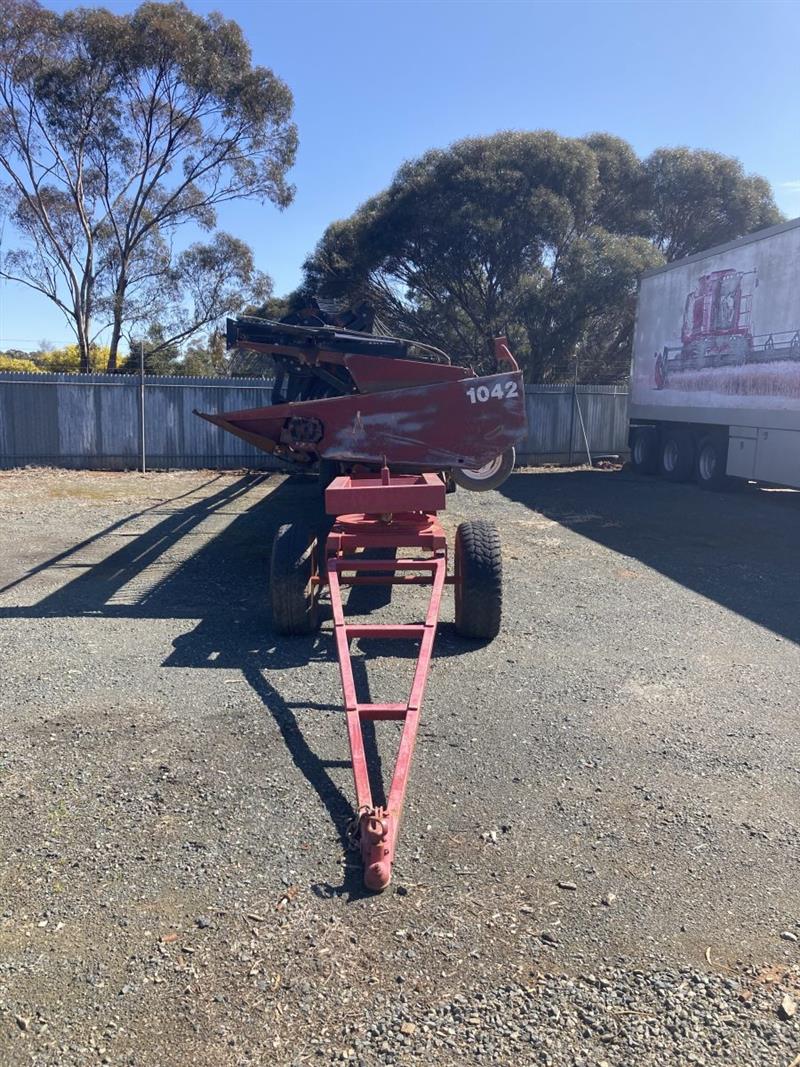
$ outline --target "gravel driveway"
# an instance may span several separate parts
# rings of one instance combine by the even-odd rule
[[[456,637],[448,593],[436,646],[392,888],[379,898],[362,894],[359,869],[344,848],[353,792],[329,618],[317,638],[274,640],[266,604],[268,550],[277,524],[315,511],[313,483],[281,476],[0,472],[0,819],[0,1064],[69,1067],[103,1063],[149,1067],[321,1064],[535,1064],[595,1067],[800,1065],[800,760],[800,577],[800,494],[756,491],[721,496],[610,470],[531,470],[515,474],[498,493],[448,497],[447,526],[480,515],[499,522],[506,552],[506,613],[501,637],[484,647]],[[376,700],[403,699],[413,663],[398,644],[363,643],[356,660],[359,683]],[[388,605],[372,589],[352,592],[351,610],[413,621],[422,591],[408,589]],[[396,724],[380,723],[369,754],[391,766]]]

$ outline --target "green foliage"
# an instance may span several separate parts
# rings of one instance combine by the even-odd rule
[[[649,194],[651,215],[650,236],[668,261],[692,254],[780,221],[782,217],[775,206],[769,183],[762,177],[745,174],[741,164],[737,159],[708,151],[675,148],[656,150],[643,164]]]
[[[279,298],[272,295],[261,303],[244,309],[244,314],[279,321],[295,308],[292,300],[297,301],[297,292],[289,297]]]
[[[162,325],[153,324],[144,336],[130,338],[128,356],[120,364],[119,370],[123,373],[138,374],[143,352],[145,373],[155,375],[165,375],[211,377],[225,377],[228,373],[228,361],[224,334],[217,330],[212,331],[204,341],[197,340],[184,348],[165,340],[165,331]]]
[[[93,331],[111,322],[109,369],[114,369],[118,345],[125,334],[145,332],[154,320],[163,323],[167,295],[172,307],[171,334],[164,341],[185,339],[237,306],[265,298],[267,286],[245,244],[220,232],[179,255],[172,253],[172,236],[185,221],[213,232],[217,204],[246,197],[286,207],[294,193],[285,176],[294,159],[297,141],[290,89],[267,68],[255,66],[239,25],[217,14],[198,15],[181,2],[145,2],[128,15],[81,6],[58,15],[33,0],[0,0],[0,174],[6,179],[1,196],[23,243],[6,254],[0,273],[48,296],[66,316],[80,349],[82,370],[89,370]],[[221,257],[227,257],[238,293],[219,283]]]
[[[38,351],[24,352],[17,350],[10,350],[0,354],[0,370],[23,371],[29,373],[78,373],[81,368],[81,354],[77,343],[56,348],[44,347]],[[107,346],[94,345],[90,346],[90,370],[101,371],[105,369],[109,351]]]
[[[213,331],[204,342],[196,342],[188,346],[182,360],[180,367],[176,372],[188,376],[226,376],[228,372],[228,358],[224,334],[219,331]]]
[[[129,351],[127,357],[120,363],[118,370],[123,373],[139,374],[142,361],[146,375],[173,375],[182,355],[179,345],[170,343],[161,324],[152,324],[144,335],[131,337],[129,341]]]
[[[605,133],[572,140],[548,131],[503,133],[460,141],[445,150],[434,150],[400,168],[388,189],[367,201],[349,218],[330,225],[306,265],[304,285],[286,299],[289,307],[303,302],[309,293],[373,303],[379,316],[393,331],[444,347],[458,359],[480,366],[487,365],[493,335],[507,333],[532,380],[560,380],[574,376],[577,362],[581,376],[619,380],[629,366],[635,288],[642,271],[670,259],[780,220],[767,182],[744,175],[737,161],[710,154],[664,149],[642,162],[626,142]],[[681,181],[691,179],[692,211],[687,211]]]
[[[57,372],[64,373],[79,373],[81,369],[81,353],[77,344],[73,344],[42,353],[38,358],[38,362],[42,370],[53,373]],[[93,363],[90,359],[90,368],[94,369]]]
[[[54,373],[79,373],[81,369],[81,353],[78,344],[72,344],[41,353],[35,358],[39,366],[43,371]],[[89,354],[89,370],[102,373],[107,364],[110,349],[106,346],[102,346],[91,344]]]
[[[37,373],[41,372],[39,367],[30,359],[22,357],[9,355],[5,353],[0,353],[0,372]]]

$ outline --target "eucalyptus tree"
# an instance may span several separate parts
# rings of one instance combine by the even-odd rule
[[[297,140],[290,89],[270,69],[255,65],[239,25],[216,14],[198,15],[181,2],[145,3],[124,16],[99,8],[79,8],[58,14],[31,0],[0,0],[0,171],[4,206],[20,239],[0,264],[0,274],[44,294],[63,311],[75,335],[86,371],[93,341],[105,329],[109,339],[109,370],[116,367],[118,349],[125,332],[141,326],[143,313],[157,294],[167,292],[184,317],[179,332],[185,337],[231,308],[263,295],[265,279],[256,273],[243,243],[221,233],[187,251],[180,230],[186,224],[213,233],[218,204],[247,198],[286,207],[294,193],[285,176],[294,159]],[[227,249],[233,260],[238,296],[219,282],[220,253]]]
[[[463,140],[404,164],[387,189],[365,202],[348,218],[331,223],[306,263],[304,284],[288,301],[296,305],[314,294],[354,301],[369,300],[389,329],[447,348],[459,359],[478,365],[487,363],[492,336],[507,332],[531,380],[564,380],[579,370],[586,376],[618,379],[628,371],[636,283],[643,270],[714,241],[735,237],[781,218],[766,181],[744,175],[736,160],[680,149],[665,149],[642,161],[625,141],[604,133],[573,140],[548,131],[510,132]]]

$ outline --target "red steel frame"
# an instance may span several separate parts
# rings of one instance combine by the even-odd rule
[[[326,543],[324,580],[329,586],[357,800],[357,820],[366,887],[378,891],[384,889],[390,882],[399,828],[444,587],[447,582],[447,540],[434,512],[445,507],[445,485],[437,475],[427,474],[393,477],[385,465],[379,478],[337,477],[326,491],[326,512],[338,516]],[[417,639],[421,645],[407,703],[360,703],[357,698],[350,654],[350,641],[357,638]],[[425,619],[422,624],[349,624],[344,615],[341,587],[366,584],[429,585],[432,589]],[[364,720],[400,720],[404,723],[386,807],[374,806],[361,726]],[[371,548],[422,549],[426,556],[377,560],[355,555],[358,550]]]

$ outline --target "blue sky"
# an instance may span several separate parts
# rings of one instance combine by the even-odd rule
[[[702,146],[739,157],[748,171],[760,173],[772,183],[780,208],[791,217],[800,216],[800,78],[796,77],[800,40],[800,2],[531,2],[440,0],[385,0],[381,2],[228,0],[190,0],[189,6],[201,13],[219,10],[242,25],[257,62],[271,67],[292,87],[301,148],[291,177],[298,190],[294,203],[284,211],[254,203],[225,206],[218,224],[252,244],[260,267],[273,277],[277,294],[297,284],[302,262],[330,221],[348,215],[362,201],[385,186],[402,161],[465,136],[488,134],[500,129],[551,129],[570,137],[604,129],[628,140],[640,155],[664,145]],[[72,339],[59,311],[18,285],[0,283],[0,347],[34,348],[41,337],[62,344]],[[121,12],[133,10],[135,3],[111,0],[102,6]],[[73,4],[50,0],[46,6],[62,11]]]

